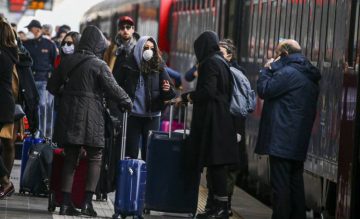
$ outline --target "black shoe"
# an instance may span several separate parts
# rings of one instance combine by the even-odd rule
[[[96,217],[97,215],[96,211],[93,208],[92,204],[87,203],[85,204],[84,205],[81,210],[81,214],[93,217]]]
[[[207,218],[212,219],[229,219],[229,215],[228,202],[218,201],[216,201],[215,208],[215,209],[211,214],[207,216]]]
[[[60,210],[59,214],[62,215],[75,216],[79,216],[80,214],[81,213],[77,210],[76,209],[73,205],[62,205],[60,206]]]
[[[217,210],[215,209],[204,209],[204,211],[197,214],[195,218],[200,219],[207,219],[209,215],[211,215]]]

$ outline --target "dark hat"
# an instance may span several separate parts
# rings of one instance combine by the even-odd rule
[[[25,27],[29,29],[33,27],[36,27],[41,29],[42,28],[41,23],[37,20],[33,20],[26,26]]]
[[[134,25],[134,22],[132,18],[128,16],[123,16],[119,18],[118,21],[118,26],[120,26],[122,24],[127,23],[131,25]]]

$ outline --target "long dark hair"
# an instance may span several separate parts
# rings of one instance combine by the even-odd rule
[[[17,48],[17,46],[15,42],[16,41],[16,37],[14,34],[13,28],[11,26],[6,20],[6,19],[0,16],[0,48]]]
[[[146,74],[150,73],[153,71],[154,71],[158,72],[163,71],[164,66],[163,65],[163,61],[161,57],[161,52],[157,45],[157,43],[151,38],[150,38],[146,41],[150,41],[154,44],[154,48],[153,50],[154,54],[152,58],[148,61],[146,62],[142,62],[141,67],[141,72],[142,72]]]

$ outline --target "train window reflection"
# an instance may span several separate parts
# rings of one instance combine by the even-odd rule
[[[325,48],[326,46],[325,53],[325,61],[330,62],[331,64],[333,55],[334,39],[335,21],[336,7],[336,1],[334,0],[330,0],[329,3],[328,17],[327,36],[326,43]]]

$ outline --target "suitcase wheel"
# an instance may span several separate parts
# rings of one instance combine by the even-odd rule
[[[48,200],[48,211],[50,212],[54,212],[56,208],[55,199],[54,195],[55,196],[53,192],[52,191],[49,195]]]

